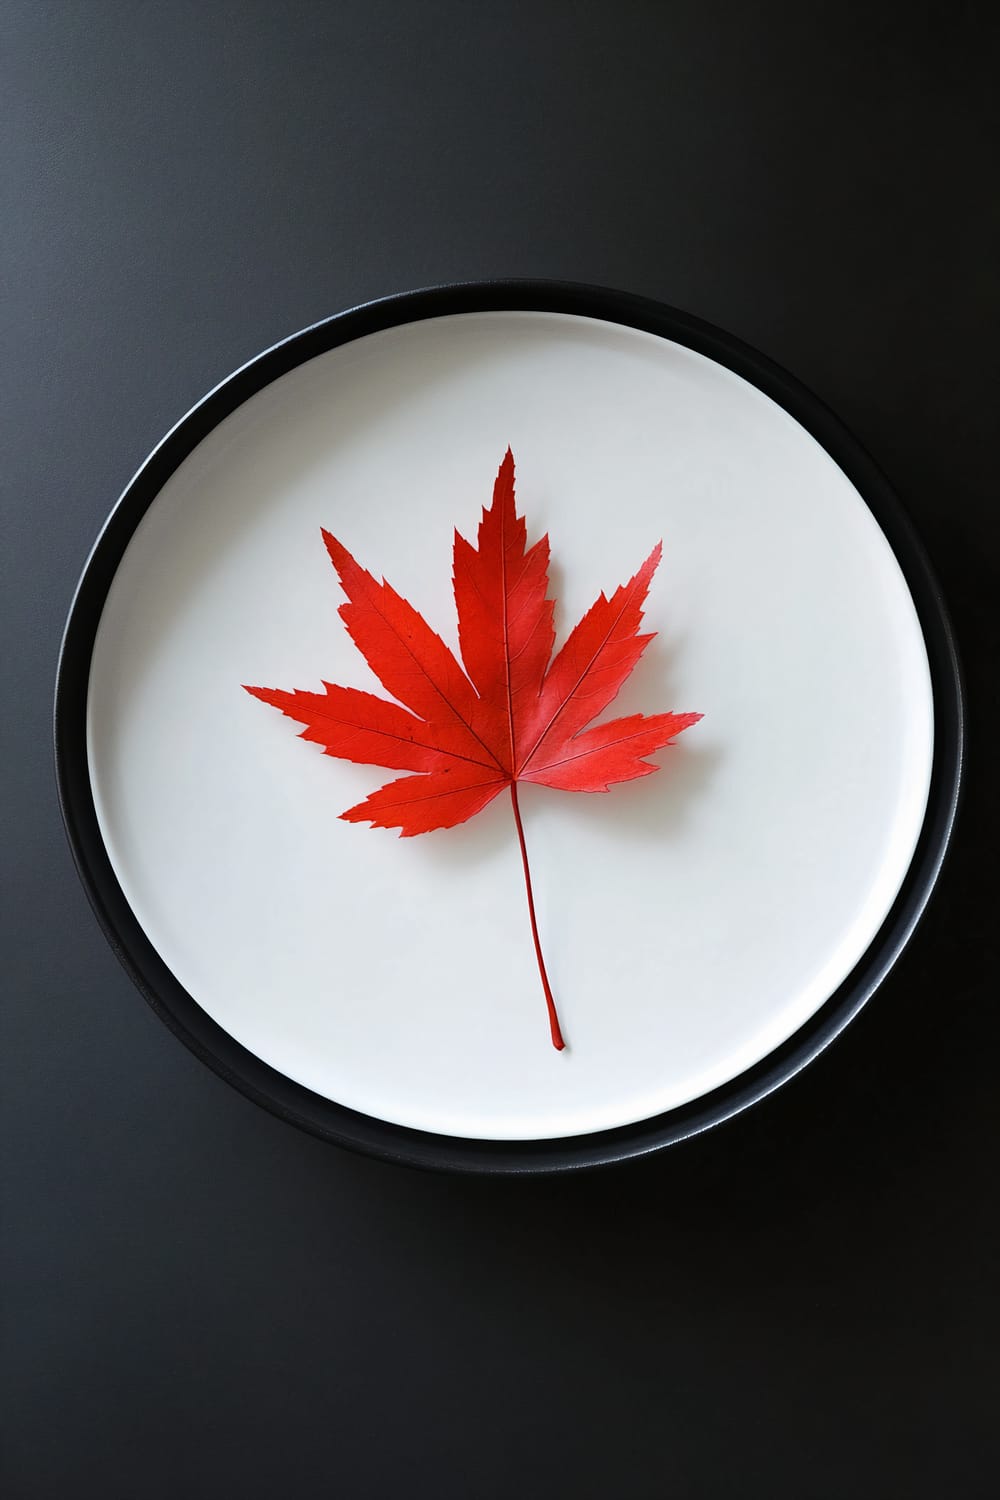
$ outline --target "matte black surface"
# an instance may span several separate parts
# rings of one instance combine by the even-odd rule
[[[4,184],[3,402],[6,880],[3,1109],[4,1492],[15,1497],[348,1496],[786,1497],[989,1496],[996,1485],[997,1162],[997,606],[996,355],[998,328],[995,81],[1000,54],[993,6],[578,3],[519,5],[9,0],[2,13]],[[729,327],[804,379],[853,428],[899,490],[930,551],[955,619],[970,692],[970,772],[956,848],[918,938],[874,1003],[801,1078],[737,1121],[651,1162],[556,1182],[491,1182],[420,1175],[341,1153],[270,1118],[206,1072],[150,1015],[105,944],[74,873],[56,809],[48,739],[58,634],[86,551],[121,486],[162,433],[205,389],[259,349],[330,311],[415,284],[497,275],[553,276],[625,286]]]
[[[938,877],[949,844],[960,793],[965,731],[963,692],[954,638],[938,585],[901,506],[876,466],[830,412],[780,367],[719,329],[649,299],[574,283],[522,280],[459,283],[382,298],[319,322],[263,352],[206,395],[163,439],[130,482],[92,550],[73,601],[58,663],[53,737],[59,800],[73,853],[92,905],[116,953],[154,1010],[187,1046],[226,1080],[282,1118],[328,1140],[397,1164],[492,1174],[546,1172],[617,1163],[690,1138],[759,1101],[794,1075],[832,1041],[876,991],[914,933]],[[690,347],[752,382],[805,427],[854,483],[882,528],[906,577],[925,642],[934,704],[933,759],[925,815],[911,862],[889,913],[853,970],[807,1023],[754,1067],[685,1106],[625,1127],[555,1140],[503,1142],[449,1137],[406,1128],[356,1112],[305,1088],[263,1062],[209,1018],[160,957],[140,926],[112,868],[95,809],[88,755],[88,689],[94,643],[110,586],[130,541],[173,474],[214,428],[264,387],[319,354],[401,323],[510,308],[613,321]],[[610,985],[607,1003],[616,1004],[615,987]]]

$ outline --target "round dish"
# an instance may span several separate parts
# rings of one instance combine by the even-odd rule
[[[319,323],[257,358],[212,392],[161,443],[126,490],[90,557],[70,615],[57,684],[56,743],[61,802],[78,866],[107,935],[156,1011],[214,1069],[274,1112],[339,1143],[421,1165],[499,1172],[549,1170],[620,1159],[681,1139],[760,1098],[813,1057],[859,1009],[898,956],[930,894],[952,826],[961,763],[962,701],[953,643],[939,594],[887,483],[836,420],[784,373],[728,336],[660,305],[587,287],[502,283],[444,288],[388,299]],[[513,446],[529,539],[551,535],[558,644],[597,594],[625,580],[661,536],[665,546],[643,627],[660,633],[608,713],[701,710],[705,720],[658,757],[661,772],[598,797],[524,787],[522,799],[543,939],[569,1045],[562,1055],[549,1048],[509,809],[502,799],[464,826],[410,840],[339,821],[338,814],[391,776],[296,743],[295,728],[240,692],[244,682],[317,689],[322,680],[378,689],[335,614],[342,597],[319,537],[324,525],[456,644],[450,585],[452,528],[472,535],[506,444]]]

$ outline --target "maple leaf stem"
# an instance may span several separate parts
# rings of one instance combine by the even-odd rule
[[[539,936],[535,911],[529,863],[522,821],[519,808],[516,782],[512,781],[510,785],[511,799],[522,859],[530,923],[539,972],[547,1005],[552,1043],[557,1050],[563,1050],[565,1046],[554,1001],[545,966]]]

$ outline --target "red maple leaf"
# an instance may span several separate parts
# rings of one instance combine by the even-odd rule
[[[476,548],[455,532],[453,575],[462,665],[421,615],[383,580],[378,583],[328,531],[322,535],[348,601],[338,610],[352,639],[395,702],[352,688],[323,683],[323,693],[247,687],[247,691],[305,726],[301,736],[335,757],[414,773],[388,783],[340,816],[410,836],[462,824],[509,787],[523,864],[531,928],[555,1048],[564,1045],[540,944],[516,785],[523,780],[569,791],[606,792],[611,785],[651,774],[659,768],[645,758],[702,717],[697,713],[635,714],[586,728],[613,700],[655,633],[638,634],[647,593],[663,549],[659,542],[633,578],[607,598],[602,592],[550,662],[554,642],[553,601],[547,597],[548,535],[526,549],[526,525],[514,507],[514,459],[509,447],[497,474],[491,508],[483,511]]]

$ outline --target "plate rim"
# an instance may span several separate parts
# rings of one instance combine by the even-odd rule
[[[491,1175],[538,1175],[616,1163],[676,1144],[742,1112],[794,1077],[839,1035],[880,986],[911,939],[938,879],[952,836],[962,786],[965,745],[965,692],[954,633],[939,585],[912,524],[886,477],[838,417],[796,378],[754,348],[716,326],[654,299],[584,283],[526,278],[453,282],[374,299],[311,324],[251,358],[210,390],[160,440],[126,486],[95,541],[74,593],[61,645],[56,675],[53,732],[57,792],[67,838],[82,884],[110,946],[153,1011],[200,1060],[247,1097],[284,1120],[327,1141],[401,1165]],[[666,338],[714,360],[766,394],[813,436],[851,481],[888,541],[913,599],[928,657],[933,698],[934,743],[929,795],[918,842],[897,897],[874,939],[844,981],[800,1029],[751,1068],[690,1103],[635,1123],[597,1132],[551,1139],[502,1141],[442,1135],[396,1124],[353,1110],[296,1083],[235,1040],[180,985],[139,925],[112,868],[99,827],[90,781],[86,726],[91,659],[105,599],[133,533],[171,475],[210,432],[260,390],[314,357],[378,331],[427,319],[493,311],[557,313],[599,319]]]

